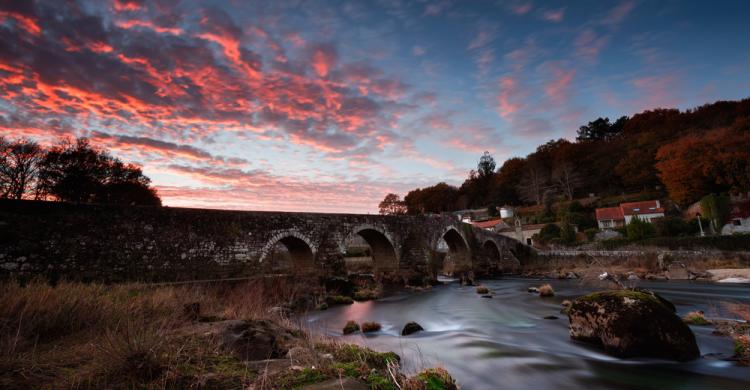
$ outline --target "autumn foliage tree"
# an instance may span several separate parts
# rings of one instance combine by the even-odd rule
[[[696,133],[690,134],[660,148],[656,155],[656,168],[659,172],[659,177],[668,190],[671,198],[680,204],[685,205],[696,201],[706,194],[711,193],[737,192],[750,190],[750,119],[746,119],[731,127],[715,129],[702,134]]]

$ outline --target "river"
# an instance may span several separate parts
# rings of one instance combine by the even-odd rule
[[[575,280],[560,280],[550,281],[556,292],[554,298],[542,298],[526,291],[528,286],[539,286],[539,281],[519,278],[482,281],[494,294],[494,299],[482,298],[473,287],[461,287],[456,281],[421,292],[400,293],[380,300],[335,307],[310,313],[304,320],[311,332],[335,337],[342,341],[362,344],[379,351],[394,351],[402,357],[402,368],[410,373],[426,367],[441,366],[447,369],[464,389],[593,389],[604,388],[683,389],[750,389],[750,369],[720,358],[732,356],[733,342],[727,337],[712,335],[713,326],[691,326],[703,357],[691,362],[679,363],[650,359],[619,359],[604,354],[594,347],[569,339],[567,315],[560,314],[561,302],[595,290]],[[710,319],[723,302],[750,302],[750,284],[715,284],[684,281],[654,282],[640,281],[637,286],[653,290],[674,303],[680,316],[692,310],[704,310]],[[380,322],[384,328],[379,332],[365,335],[358,333],[342,337],[341,329],[347,320]],[[400,334],[403,325],[410,321],[417,321],[426,330],[403,338]],[[551,315],[559,316],[556,320],[542,319]]]

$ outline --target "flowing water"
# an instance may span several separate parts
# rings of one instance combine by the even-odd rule
[[[727,337],[712,335],[713,326],[690,326],[696,336],[703,357],[691,362],[679,363],[650,359],[619,359],[604,354],[594,347],[569,339],[567,316],[559,313],[563,299],[571,299],[594,290],[574,280],[550,281],[556,292],[555,298],[543,298],[526,292],[527,287],[539,285],[539,281],[524,279],[485,280],[483,284],[494,292],[494,299],[482,298],[473,287],[462,287],[455,282],[417,293],[403,293],[380,300],[335,307],[325,311],[311,313],[304,319],[311,331],[337,337],[343,341],[366,345],[376,350],[397,352],[402,358],[402,366],[408,372],[439,365],[447,368],[464,389],[570,389],[621,388],[686,389],[750,389],[750,367],[741,367],[722,359],[732,356],[733,342]],[[750,284],[716,284],[674,281],[666,282],[644,282],[638,286],[653,290],[674,303],[680,316],[692,310],[704,310],[710,318],[724,302],[750,302]],[[367,335],[357,334],[342,336],[341,329],[347,320],[380,322],[384,328],[379,332]],[[400,334],[403,325],[410,321],[417,321],[426,330],[403,338]],[[554,320],[542,319],[550,315],[559,316]]]

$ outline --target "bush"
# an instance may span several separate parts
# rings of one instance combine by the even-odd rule
[[[555,238],[560,238],[561,230],[559,226],[553,223],[549,223],[542,228],[538,234],[538,240],[543,243],[545,243]]]
[[[560,231],[560,238],[563,243],[567,244],[576,243],[576,233],[573,227],[570,223],[564,222]]]
[[[361,329],[363,333],[375,332],[381,330],[382,327],[380,323],[376,322],[365,322],[361,325]]]
[[[653,223],[657,236],[664,237],[668,237],[687,236],[695,234],[699,232],[697,221],[686,221],[682,218],[670,216],[656,219]],[[707,228],[709,224],[703,224]]]
[[[655,236],[655,230],[653,224],[643,221],[636,217],[634,217],[626,227],[628,239],[633,240],[641,240]]]

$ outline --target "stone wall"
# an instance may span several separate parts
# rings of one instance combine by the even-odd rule
[[[468,270],[480,275],[517,267],[525,254],[524,246],[511,239],[461,223],[451,216],[399,216],[233,211],[177,208],[131,207],[2,200],[0,204],[0,278],[43,276],[50,279],[98,280],[108,282],[132,280],[163,281],[261,276],[271,272],[269,255],[277,243],[285,244],[290,252],[311,253],[312,262],[294,271],[318,277],[346,273],[343,257],[347,238],[360,234],[370,243],[379,272],[389,277],[406,279],[432,276],[438,241],[452,231],[458,233],[468,250]],[[497,251],[486,250],[495,244]]]

